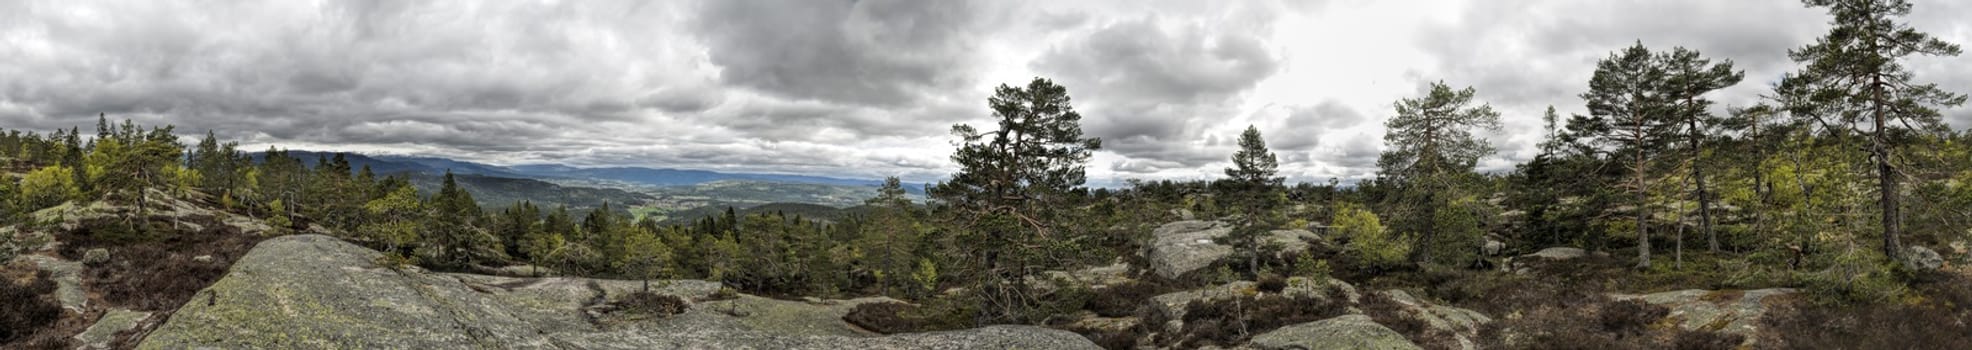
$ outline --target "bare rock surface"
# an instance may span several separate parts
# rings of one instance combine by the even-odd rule
[[[667,317],[630,317],[607,312],[609,301],[643,289],[643,282],[570,278],[523,278],[425,272],[414,268],[396,269],[374,265],[379,253],[326,236],[298,235],[268,239],[238,261],[228,275],[204,290],[138,344],[139,349],[248,348],[321,349],[372,348],[461,349],[492,348],[515,349],[899,349],[1093,349],[1094,344],[1074,333],[1035,327],[999,326],[955,331],[881,336],[862,333],[839,319],[856,304],[888,300],[875,298],[819,303],[779,300],[740,295],[735,299],[708,301],[720,288],[715,282],[683,280],[652,281],[651,291],[695,300],[686,313]]]

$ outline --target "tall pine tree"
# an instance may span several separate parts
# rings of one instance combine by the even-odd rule
[[[1100,148],[1100,139],[1082,137],[1079,114],[1072,108],[1066,88],[1037,77],[1024,87],[1001,85],[988,101],[999,129],[985,132],[964,124],[953,126],[953,131],[962,141],[952,158],[961,170],[933,189],[933,194],[946,205],[962,225],[961,232],[976,242],[965,251],[977,264],[977,284],[968,289],[980,300],[979,323],[1004,321],[1023,322],[1039,318],[1034,312],[1042,302],[1024,281],[1044,268],[1044,262],[1059,260],[1056,241],[1062,230],[1060,208],[1086,180],[1084,168],[1092,152]]]
[[[1433,82],[1424,97],[1396,101],[1393,106],[1397,114],[1386,122],[1385,149],[1378,161],[1381,177],[1401,189],[1394,205],[1411,214],[1399,222],[1401,230],[1417,231],[1417,248],[1411,251],[1413,261],[1431,262],[1433,251],[1437,249],[1440,231],[1451,230],[1471,242],[1453,242],[1476,253],[1481,238],[1470,213],[1445,211],[1458,209],[1467,197],[1466,184],[1473,179],[1473,170],[1479,158],[1492,154],[1493,148],[1483,139],[1474,134],[1474,130],[1496,130],[1500,127],[1499,114],[1486,104],[1472,106],[1476,92],[1473,88],[1454,90],[1442,82]]]
[[[1892,258],[1899,257],[1901,250],[1900,235],[1902,230],[1901,181],[1904,176],[1895,157],[1899,148],[1917,141],[1917,134],[1945,132],[1938,108],[1959,106],[1966,101],[1967,96],[1939,89],[1935,84],[1921,83],[1899,61],[1913,55],[1936,56],[1955,56],[1961,53],[1959,46],[1932,37],[1898,20],[1912,11],[1912,5],[1906,0],[1804,0],[1806,6],[1826,8],[1832,18],[1830,31],[1814,43],[1788,52],[1791,59],[1806,66],[1799,71],[1788,75],[1776,86],[1777,94],[1785,108],[1795,116],[1869,137],[1868,149],[1877,179],[1883,253]]]

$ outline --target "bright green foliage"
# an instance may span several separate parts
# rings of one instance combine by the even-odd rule
[[[74,179],[71,168],[57,166],[49,166],[29,173],[20,181],[19,196],[19,204],[24,212],[36,210],[57,205],[69,200],[78,199],[82,197],[81,191]]]
[[[1403,262],[1409,254],[1411,249],[1410,244],[1403,238],[1388,231],[1382,224],[1377,215],[1358,205],[1344,202],[1336,207],[1331,231],[1337,236],[1348,241],[1345,248],[1361,265],[1375,267],[1388,267],[1395,266]]]
[[[625,242],[625,249],[626,253],[618,263],[618,269],[632,276],[645,280],[644,288],[648,290],[648,280],[662,277],[669,273],[671,267],[672,253],[671,248],[662,242],[654,232],[641,229],[633,229]]]
[[[196,170],[172,164],[167,166],[163,169],[163,173],[167,174],[168,183],[167,187],[171,193],[183,196],[197,190],[199,184],[203,182],[203,177],[201,173]]]
[[[420,240],[428,213],[415,188],[410,186],[402,186],[392,191],[383,197],[367,202],[363,208],[370,218],[369,222],[360,227],[359,231],[366,233],[370,239],[386,244],[389,252],[402,254],[400,249]]]
[[[936,264],[928,258],[922,258],[916,263],[916,268],[911,275],[911,279],[917,288],[916,295],[926,295],[937,292],[940,281],[940,275]]]
[[[283,231],[291,229],[294,225],[290,215],[289,207],[282,199],[276,199],[269,202],[267,205],[271,213],[267,221],[269,225],[273,226],[276,230]]]

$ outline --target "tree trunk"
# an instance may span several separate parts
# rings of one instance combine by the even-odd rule
[[[1427,188],[1423,204],[1424,207],[1423,220],[1426,221],[1413,252],[1414,261],[1417,262],[1427,263],[1431,262],[1431,250],[1436,233],[1436,227],[1435,214],[1437,210],[1435,199],[1435,192]]]
[[[1708,243],[1708,251],[1715,253],[1718,252],[1719,246],[1710,215],[1711,205],[1703,171],[1703,140],[1698,134],[1697,120],[1693,118],[1688,121],[1692,131],[1691,138],[1693,156],[1692,175],[1696,185],[1696,198],[1699,205],[1700,229],[1707,237]]]

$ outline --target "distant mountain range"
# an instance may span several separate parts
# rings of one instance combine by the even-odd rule
[[[556,164],[536,164],[503,166],[435,157],[391,155],[369,155],[346,153],[345,158],[357,170],[366,165],[379,174],[421,173],[426,174],[442,174],[449,169],[452,173],[512,178],[526,178],[546,180],[596,180],[659,187],[690,186],[719,181],[752,181],[774,183],[790,183],[853,186],[881,186],[882,179],[851,179],[817,176],[759,173],[731,173],[700,170],[634,167],[578,167]],[[302,151],[289,151],[290,156],[301,158],[305,164],[312,165],[317,157],[333,157],[334,152]],[[905,184],[906,191],[922,195],[923,184]],[[258,152],[251,155],[257,160],[263,159],[264,154]]]
[[[882,180],[850,179],[816,176],[756,173],[730,173],[700,170],[629,167],[577,167],[555,164],[502,166],[436,157],[345,153],[344,157],[355,170],[367,166],[378,175],[406,175],[424,192],[435,191],[441,175],[450,170],[484,207],[502,207],[523,199],[544,206],[564,204],[573,209],[598,207],[603,203],[618,204],[619,208],[646,207],[646,211],[669,212],[704,207],[749,207],[774,203],[796,203],[834,207],[851,207],[874,195]],[[288,150],[289,156],[300,158],[305,165],[312,166],[320,159],[332,159],[334,152]],[[923,184],[904,184],[907,191],[922,199]],[[256,161],[264,160],[265,153],[252,153]]]

